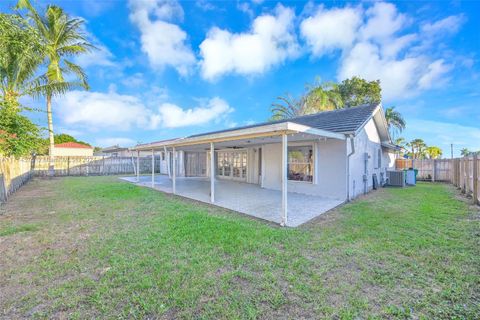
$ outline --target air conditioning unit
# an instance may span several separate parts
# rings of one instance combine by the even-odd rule
[[[405,171],[401,170],[397,170],[399,171],[387,171],[387,178],[388,182],[387,182],[389,186],[405,187]]]

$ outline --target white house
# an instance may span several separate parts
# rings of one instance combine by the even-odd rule
[[[198,200],[208,202],[286,225],[298,225],[342,203],[370,191],[375,186],[384,183],[387,169],[394,167],[395,147],[391,142],[382,105],[365,105],[351,108],[325,112],[279,121],[263,123],[249,126],[138,145],[132,149],[138,152],[147,150],[156,155],[160,152],[160,173],[166,175],[148,178],[137,176],[138,182],[145,184],[150,183],[156,188]]]
[[[116,157],[131,157],[135,155],[137,153],[131,150],[127,147],[122,147],[118,145],[113,145],[115,146],[111,146],[103,148],[94,154],[95,156]],[[140,156],[145,157],[143,156],[148,156],[151,154],[147,151],[142,151],[141,153],[140,151]]]
[[[90,146],[83,144],[75,142],[67,142],[65,143],[56,144],[54,145],[53,154],[55,156],[80,156],[84,157],[93,156],[93,152],[94,148]]]

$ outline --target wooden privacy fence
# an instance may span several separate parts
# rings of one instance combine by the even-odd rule
[[[476,155],[468,157],[451,159],[396,159],[396,169],[399,170],[413,168],[418,170],[417,180],[450,182],[463,191],[467,196],[471,196],[475,204],[479,204],[480,194],[479,184],[480,184],[480,158]]]
[[[452,180],[451,171],[452,173],[452,159],[396,159],[396,166],[397,170],[413,168],[418,170],[417,180],[434,181],[451,182]]]
[[[33,175],[32,166],[32,159],[28,158],[22,158],[18,159],[12,158],[0,158],[0,202],[6,202],[9,196],[19,189],[23,185],[31,179]]]

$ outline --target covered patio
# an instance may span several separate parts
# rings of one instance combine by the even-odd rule
[[[216,180],[215,205],[259,218],[281,224],[282,200],[282,191],[261,188],[259,185],[225,180]],[[286,225],[292,227],[296,227],[341,204],[341,200],[303,194],[299,193],[288,192],[288,220]],[[207,203],[210,203],[210,182],[208,178],[198,177],[176,177],[176,194],[188,198]],[[173,193],[172,186],[172,181],[167,175],[155,175],[153,188],[167,193]],[[123,177],[122,180],[128,181],[141,186],[152,187],[152,181],[150,176],[140,176],[138,182],[136,177]]]
[[[126,177],[125,180],[174,194],[223,207],[287,226],[295,227],[337,206],[345,201],[344,188],[346,177],[345,158],[346,148],[345,135],[291,122],[277,122],[192,136],[184,138],[161,141],[138,145],[134,149],[138,155],[140,151],[152,151],[152,176],[141,176],[137,161],[137,177]],[[164,154],[168,175],[155,175],[155,151]],[[294,152],[299,160],[289,163],[289,148],[296,148]],[[320,148],[325,148],[323,157],[317,157]]]

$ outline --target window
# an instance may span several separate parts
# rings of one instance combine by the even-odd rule
[[[313,157],[313,146],[288,146],[288,180],[300,181],[313,182],[313,172],[314,168]]]
[[[161,152],[161,160],[164,161],[165,159],[165,152]]]

